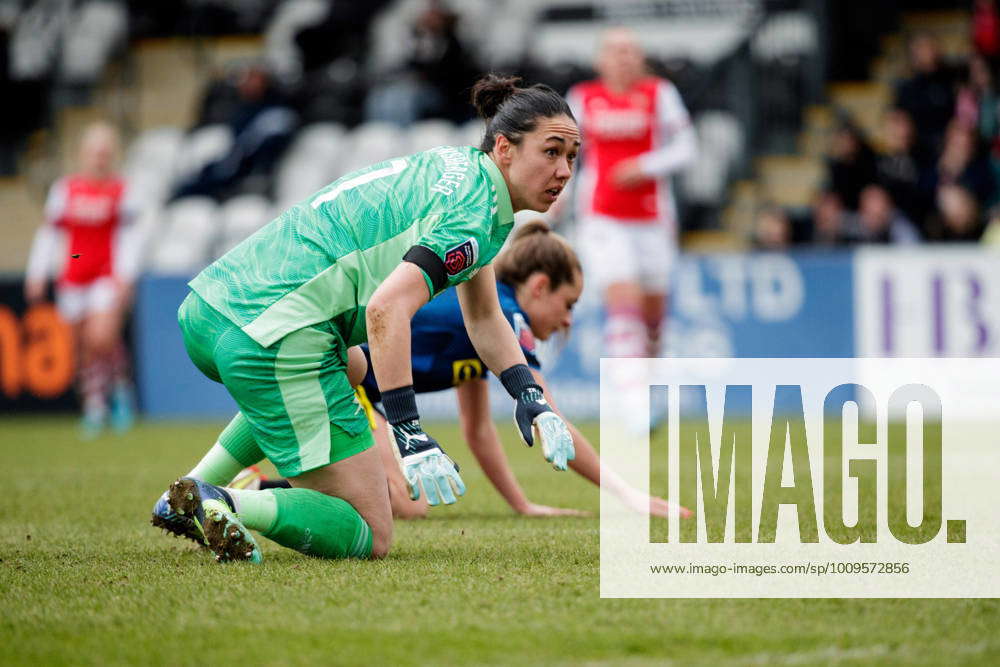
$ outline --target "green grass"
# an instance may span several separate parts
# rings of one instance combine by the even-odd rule
[[[79,443],[73,420],[4,417],[0,424],[3,484],[0,508],[0,664],[512,664],[715,665],[774,664],[998,664],[1000,606],[993,600],[601,600],[598,591],[598,519],[515,519],[462,448],[455,425],[432,425],[429,429],[458,457],[470,492],[456,507],[433,511],[432,519],[398,524],[391,557],[379,562],[329,562],[307,558],[264,541],[265,563],[260,568],[238,563],[221,566],[185,542],[166,537],[147,525],[149,508],[171,479],[188,470],[218,434],[219,424],[144,424],[128,435]],[[536,502],[598,510],[598,491],[574,475],[556,477],[535,452],[514,444],[513,433],[503,430],[519,479]]]

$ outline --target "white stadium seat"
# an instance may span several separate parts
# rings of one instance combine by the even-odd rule
[[[455,145],[466,145],[479,147],[485,131],[485,126],[482,120],[475,118],[467,122],[456,128],[452,143]]]
[[[276,201],[285,208],[302,200],[334,180],[339,176],[339,171],[335,165],[320,161],[316,161],[307,156],[302,159],[292,162],[286,160],[278,171],[275,192]]]
[[[159,238],[152,242],[152,268],[155,273],[174,275],[193,275],[207,264],[210,258],[211,245],[218,231],[218,207],[212,199],[205,197],[188,197],[173,202],[165,209],[163,217],[163,231]]]
[[[744,145],[744,135],[741,125],[731,113],[720,111],[709,111],[701,114],[695,119],[695,129],[698,136],[699,149],[695,163],[682,174],[681,186],[689,201],[711,205],[716,204],[724,198],[731,170],[742,153]]]
[[[269,200],[261,195],[248,194],[234,197],[225,202],[220,208],[221,226],[221,234],[215,249],[215,256],[220,256],[265,225],[272,218],[273,208]]]
[[[348,141],[346,131],[343,126],[335,123],[316,123],[307,126],[299,131],[285,155],[284,161],[291,164],[305,162],[330,165],[329,169],[333,169],[335,165],[344,153]]]
[[[128,181],[130,189],[144,205],[157,205],[165,201],[174,183],[174,165],[180,153],[184,135],[182,129],[171,127],[162,127],[146,131],[131,143],[128,149],[123,171]]]
[[[17,17],[9,45],[9,74],[12,79],[40,79],[52,74],[61,38],[66,27],[70,24],[73,14],[72,1],[62,0],[55,2],[40,2],[31,4]]]
[[[323,0],[288,0],[279,4],[265,32],[265,58],[280,78],[291,78],[301,74],[301,58],[295,40],[295,35],[304,28],[317,24],[325,18],[329,10],[329,3]]]
[[[457,131],[454,125],[446,120],[433,119],[418,122],[411,125],[407,132],[409,146],[406,152],[413,153],[422,151],[439,146],[453,144]]]
[[[333,123],[316,123],[303,128],[297,135],[292,145],[283,157],[276,174],[275,196],[279,203],[290,205],[299,201],[340,176],[343,172],[342,157],[349,142],[346,131],[341,125]]]
[[[123,4],[96,0],[92,0],[82,5],[76,12],[67,28],[61,55],[61,75],[66,82],[88,84],[97,82],[114,50],[122,43],[126,36],[128,25],[127,11]]]
[[[406,153],[405,139],[401,131],[393,124],[382,122],[367,122],[358,126],[349,136],[350,141],[343,163],[343,173],[349,172]]]
[[[134,140],[129,146],[125,163],[125,172],[131,172],[135,170],[148,169],[163,170],[164,165],[172,165],[179,153],[184,137],[184,132],[176,127],[160,127],[145,131]]]
[[[231,129],[227,125],[218,124],[201,127],[193,131],[184,138],[178,158],[175,164],[175,179],[181,180],[192,176],[207,164],[226,155],[232,146],[233,140]]]

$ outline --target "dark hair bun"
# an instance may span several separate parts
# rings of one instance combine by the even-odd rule
[[[517,85],[520,81],[519,77],[501,75],[490,73],[479,79],[472,88],[471,100],[478,113],[483,119],[488,120],[494,116],[502,104],[519,90]]]

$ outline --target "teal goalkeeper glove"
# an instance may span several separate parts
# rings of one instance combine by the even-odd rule
[[[571,435],[564,421],[549,406],[528,367],[522,363],[511,367],[500,374],[500,379],[506,389],[515,400],[515,422],[522,440],[530,447],[537,440],[541,441],[543,455],[546,461],[550,462],[556,470],[563,471],[567,469],[568,461],[575,459],[575,451]]]
[[[430,506],[456,503],[456,496],[464,495],[466,488],[458,472],[458,467],[445,453],[437,441],[423,431],[416,411],[415,396],[412,385],[387,391],[382,394],[383,406],[391,426],[398,454],[397,458],[410,492],[410,499],[415,500],[420,498],[422,490]]]
[[[424,432],[416,420],[391,425],[398,450],[400,465],[410,491],[410,499],[415,500],[420,498],[422,488],[429,505],[434,506],[440,503],[452,504],[457,501],[456,495],[464,495],[466,488],[458,472],[458,467],[444,452],[436,440]]]

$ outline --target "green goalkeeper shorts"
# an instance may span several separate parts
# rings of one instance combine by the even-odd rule
[[[325,322],[294,331],[265,349],[192,291],[181,305],[178,317],[187,352],[197,367],[207,376],[225,386],[247,419],[257,443],[282,476],[291,477],[344,459],[372,447],[373,441],[365,411],[358,402],[347,376],[347,348],[341,336],[331,323]]]

